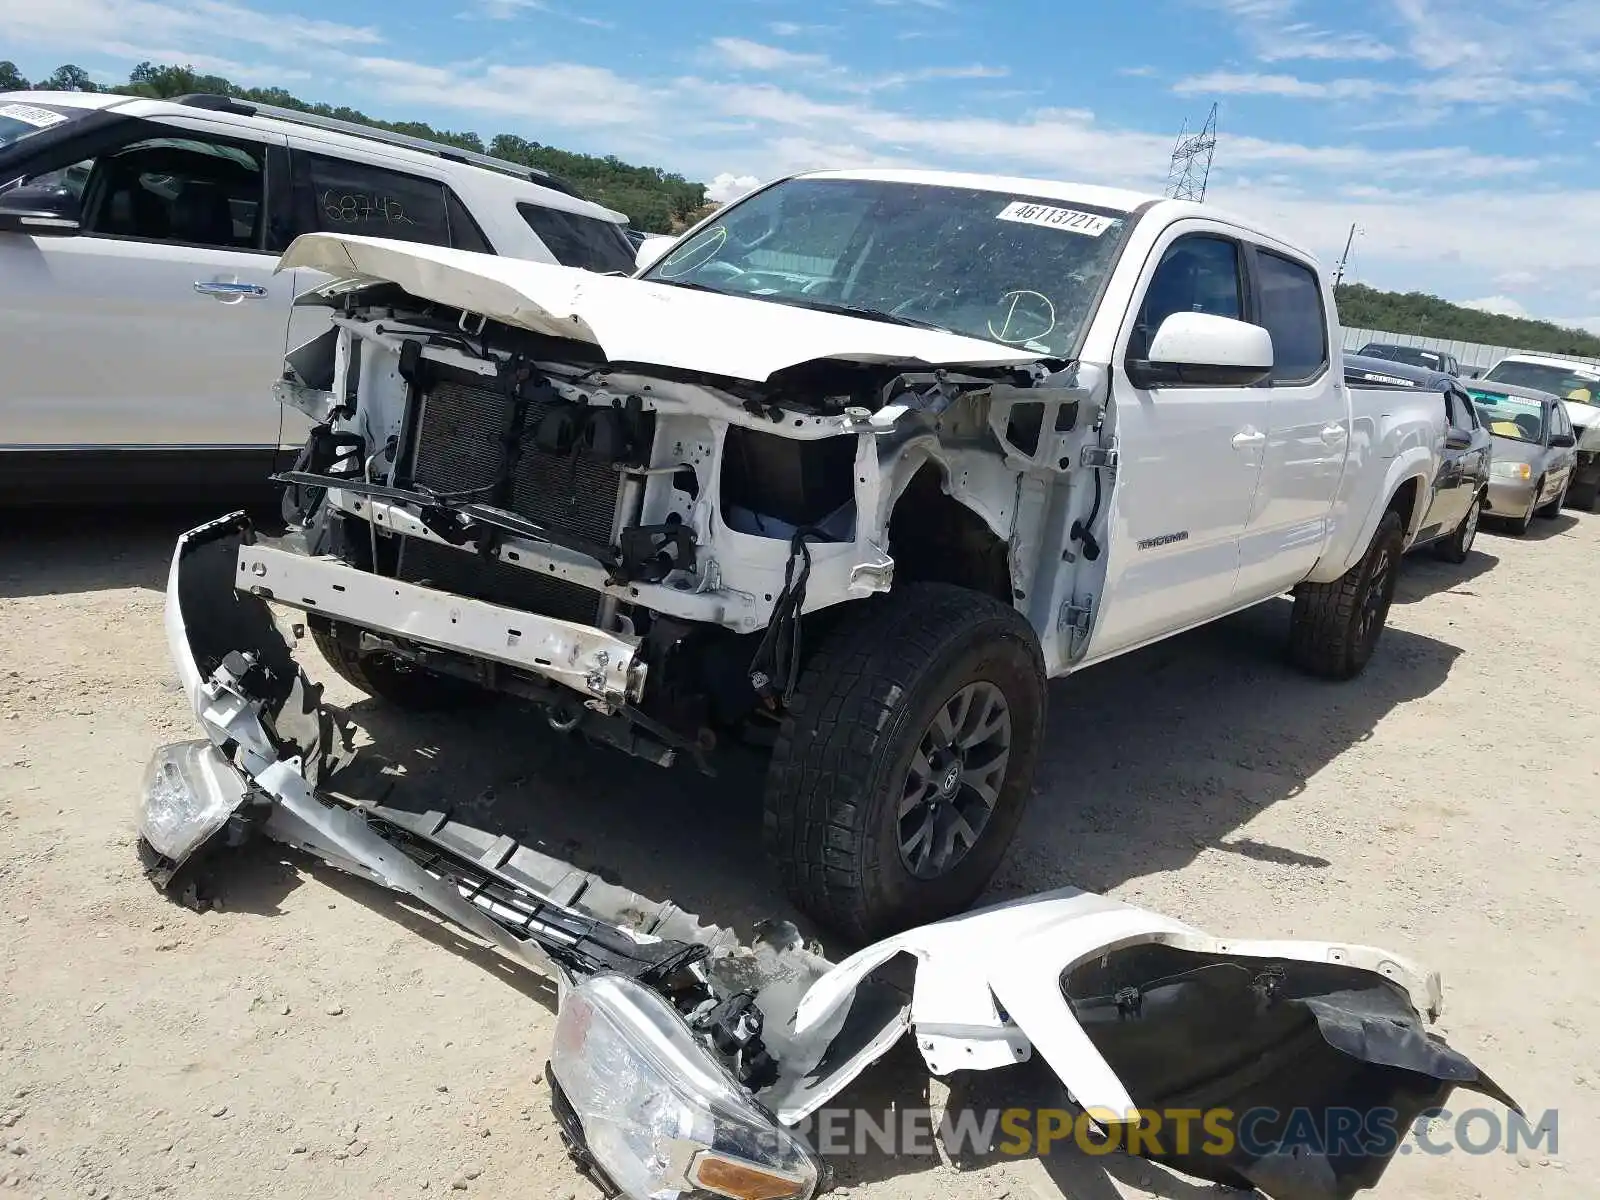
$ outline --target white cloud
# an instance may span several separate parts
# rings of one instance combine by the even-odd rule
[[[32,0],[0,0],[0,25],[10,43],[132,60],[177,55],[181,59],[217,58],[217,43],[247,46],[287,54],[312,48],[335,49],[377,45],[384,40],[375,26],[359,26],[280,13],[264,13],[232,0],[176,0],[170,4],[151,0],[52,0],[48,5]]]
[[[1239,73],[1220,71],[1181,79],[1173,84],[1172,90],[1179,95],[1244,95],[1344,100],[1353,99],[1370,99],[1376,95],[1394,90],[1394,86],[1367,79],[1339,79],[1328,81],[1310,81],[1286,74]]]
[[[738,199],[759,186],[762,181],[758,177],[751,175],[738,175],[728,172],[723,172],[715,176],[707,186],[707,199],[714,203],[725,204]]]
[[[1179,95],[1237,95],[1344,101],[1370,100],[1383,96],[1413,97],[1428,104],[1428,112],[1440,112],[1443,105],[1458,104],[1497,106],[1537,99],[1579,99],[1583,94],[1576,84],[1565,80],[1521,80],[1456,73],[1403,84],[1369,78],[1351,77],[1312,81],[1288,74],[1245,73],[1218,71],[1178,80],[1171,89]]]
[[[736,69],[760,71],[781,71],[802,68],[824,68],[831,65],[825,55],[791,51],[742,38],[730,37],[718,37],[711,42],[711,51],[724,63]]]
[[[1209,7],[1217,9],[1233,18],[1257,57],[1266,62],[1293,60],[1384,62],[1400,56],[1396,48],[1368,34],[1328,30],[1297,19],[1298,0],[1199,0]]]

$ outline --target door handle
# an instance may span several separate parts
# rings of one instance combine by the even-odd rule
[[[236,282],[224,282],[216,281],[210,282],[196,281],[193,286],[196,293],[224,300],[237,299],[254,299],[265,298],[268,293],[266,288],[256,284]]]
[[[1325,443],[1332,444],[1342,440],[1347,436],[1347,431],[1342,424],[1334,423],[1326,426],[1321,430],[1320,436]]]
[[[1231,441],[1232,446],[1237,450],[1244,450],[1254,448],[1263,445],[1266,440],[1266,435],[1251,428],[1247,428],[1234,436]]]

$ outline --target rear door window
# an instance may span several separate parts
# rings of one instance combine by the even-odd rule
[[[1291,385],[1311,382],[1326,369],[1329,361],[1327,327],[1321,289],[1315,272],[1303,264],[1266,250],[1259,250],[1257,256],[1260,299],[1259,323],[1271,333],[1275,363],[1271,379],[1275,385]]]
[[[445,186],[438,182],[353,161],[302,153],[296,155],[297,206],[302,230],[308,230],[395,239],[441,246],[451,245]]]
[[[635,251],[622,227],[613,222],[524,202],[517,205],[521,217],[561,265],[586,269],[602,273],[613,272],[631,273],[635,265]]]

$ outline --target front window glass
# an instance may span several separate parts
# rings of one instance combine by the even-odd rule
[[[25,102],[0,102],[0,150],[8,147],[31,135],[64,123],[72,119],[71,113]]]
[[[769,188],[732,207],[644,274],[649,280],[900,324],[932,327],[1059,357],[1075,355],[1112,262],[1132,222],[1129,214],[1086,205],[956,187],[878,181],[798,179]]]
[[[1275,363],[1272,376],[1273,383],[1296,383],[1310,380],[1323,370],[1328,360],[1328,327],[1323,307],[1321,289],[1317,276],[1308,266],[1262,250],[1259,254],[1261,301],[1261,323],[1271,333]]]
[[[561,265],[580,268],[602,273],[631,273],[635,264],[635,250],[622,227],[610,221],[528,203],[520,203],[517,208],[521,216]]]
[[[1552,364],[1511,361],[1502,361],[1484,376],[1485,380],[1512,384],[1544,391],[1571,400],[1588,404],[1600,404],[1600,369],[1592,370],[1574,369]]]
[[[1469,390],[1482,422],[1494,436],[1522,442],[1541,443],[1544,438],[1544,409],[1542,404],[1538,401],[1477,389]]]

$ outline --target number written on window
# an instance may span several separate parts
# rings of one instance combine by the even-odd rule
[[[377,221],[399,225],[416,225],[415,221],[406,215],[404,202],[397,198],[374,193],[349,193],[330,189],[323,192],[320,198],[324,217],[329,221],[348,224]]]

